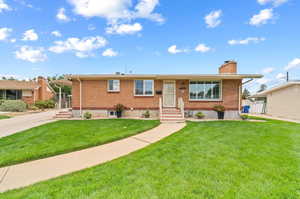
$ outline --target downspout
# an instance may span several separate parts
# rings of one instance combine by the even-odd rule
[[[80,98],[80,116],[82,119],[82,82],[78,76],[78,80],[80,84],[80,94],[79,92]]]

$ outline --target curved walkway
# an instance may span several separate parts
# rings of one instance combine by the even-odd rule
[[[42,181],[57,177],[66,174],[87,168],[112,160],[128,154],[145,147],[166,137],[176,132],[184,127],[186,123],[164,123],[155,128],[134,136],[110,143],[87,149],[69,153],[47,158],[24,163],[1,168],[0,169],[0,192],[23,187]]]

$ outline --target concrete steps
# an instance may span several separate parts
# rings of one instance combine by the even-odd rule
[[[73,117],[72,112],[68,111],[61,111],[57,113],[56,114],[54,117],[54,118],[59,119],[68,119]]]
[[[161,117],[160,121],[163,123],[180,123],[185,122],[185,120],[180,110],[176,108],[163,108]]]

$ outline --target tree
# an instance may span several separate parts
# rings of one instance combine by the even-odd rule
[[[260,90],[259,88],[258,93],[266,90],[267,89],[267,85],[265,84],[261,84],[260,86]]]
[[[242,95],[242,99],[247,99],[251,94],[248,89],[245,88],[243,91]]]

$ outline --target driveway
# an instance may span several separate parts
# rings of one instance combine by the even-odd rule
[[[52,118],[54,117],[57,111],[58,110],[51,110],[53,111],[48,111],[39,113],[35,113],[26,115],[18,116],[12,118],[0,120],[0,138],[28,129],[34,127],[47,123],[54,121],[56,120]]]

